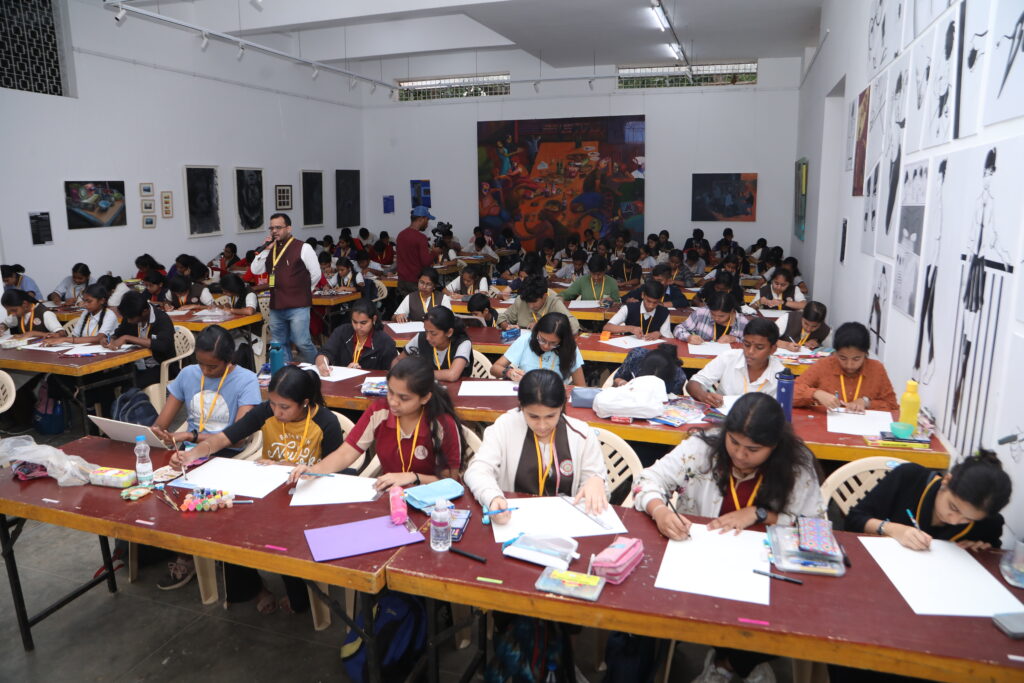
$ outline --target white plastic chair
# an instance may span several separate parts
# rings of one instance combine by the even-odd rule
[[[144,390],[159,414],[165,404],[171,364],[177,363],[180,370],[184,365],[184,360],[193,354],[195,347],[195,339],[191,331],[184,327],[174,325],[174,336],[175,356],[160,363],[160,379],[158,384],[151,385]]]
[[[73,329],[79,320],[80,319],[76,318],[69,321],[62,326],[63,331],[67,334],[68,338],[69,337],[73,336]]]
[[[602,389],[610,388],[615,386],[614,383],[615,376],[618,368],[617,368],[613,371],[612,371],[601,386]]]
[[[826,503],[830,500],[834,501],[843,515],[847,515],[850,509],[863,499],[888,472],[907,461],[896,458],[884,456],[872,456],[850,462],[838,468],[821,484],[821,494]]]
[[[12,378],[7,372],[0,370],[0,413],[6,412],[14,403],[16,395],[16,387]]]
[[[607,488],[608,492],[616,490],[626,480],[636,480],[644,468],[635,452],[621,437],[603,428],[593,428],[600,441],[608,473]],[[623,501],[622,505],[627,507],[632,505],[633,495],[631,491]]]
[[[473,352],[473,360],[470,378],[475,378],[486,379],[491,378],[490,371],[492,364],[490,360],[482,353],[474,349]]]
[[[376,291],[376,296],[371,300],[375,303],[382,301],[387,298],[388,294],[387,288],[380,280],[376,279],[372,279],[373,284],[375,285]]]

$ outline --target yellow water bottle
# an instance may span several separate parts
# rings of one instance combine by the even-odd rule
[[[900,422],[913,425],[915,431],[917,430],[918,418],[921,403],[918,391],[918,383],[913,380],[907,380],[906,389],[901,398],[900,404],[899,417]]]

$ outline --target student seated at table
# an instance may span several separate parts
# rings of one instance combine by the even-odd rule
[[[223,273],[240,261],[237,251],[237,245],[232,242],[226,243],[222,252],[206,263],[206,266],[211,269],[216,269]]]
[[[564,301],[571,301],[575,299],[618,302],[621,298],[617,282],[607,275],[608,265],[606,258],[596,253],[588,262],[589,274],[577,279],[559,295]]]
[[[199,309],[213,305],[214,301],[212,295],[207,287],[202,282],[190,283],[182,276],[178,275],[170,278],[167,285],[168,290],[165,299],[164,310],[181,310],[185,311]]]
[[[109,342],[118,325],[117,315],[108,308],[108,291],[103,285],[97,283],[87,286],[81,298],[85,309],[68,332],[63,329],[47,334],[45,339],[42,343],[47,346],[62,344],[67,342],[92,344]]]
[[[124,283],[121,277],[108,274],[97,279],[97,283],[103,286],[108,291],[108,305],[117,316],[118,314],[118,307],[122,298],[128,291],[132,291],[131,287]]]
[[[321,278],[316,284],[315,291],[319,292],[328,291],[333,291],[338,285],[338,274],[334,264],[334,259],[331,253],[325,250],[316,255],[321,271]]]
[[[740,259],[730,254],[718,263],[717,267],[703,275],[703,279],[705,282],[714,280],[718,273],[723,272],[727,272],[738,278],[740,274]]]
[[[839,326],[834,335],[835,353],[812,364],[795,382],[793,407],[810,407],[819,405],[831,410],[845,408],[848,412],[863,413],[866,409],[877,410],[898,410],[897,399],[884,366],[880,361],[869,359],[870,335],[866,327],[858,322],[848,322]]]
[[[683,264],[690,275],[687,285],[693,287],[700,286],[706,271],[707,264],[706,260],[702,257],[699,250],[695,249],[689,249],[684,252]]]
[[[355,272],[362,276],[364,280],[374,280],[382,278],[384,275],[382,265],[372,260],[370,254],[364,250],[357,252],[353,260],[354,262]]]
[[[564,247],[556,252],[555,257],[557,261],[562,262],[573,259],[577,251],[581,250],[579,237],[575,234],[570,234],[567,239]]]
[[[439,249],[435,258],[435,264],[440,267],[449,266],[455,264],[458,256],[458,249],[455,243],[454,233],[450,230],[445,230],[440,237]]]
[[[612,244],[606,238],[598,239],[593,254],[602,256],[609,264],[612,259],[618,257],[613,257],[612,250]]]
[[[606,257],[613,261],[622,260],[625,256],[625,252],[627,247],[626,240],[626,236],[620,232],[614,236],[610,253]]]
[[[779,318],[776,323],[780,331],[779,347],[791,351],[797,351],[802,347],[814,349],[824,346],[831,332],[830,328],[825,322],[827,314],[827,307],[823,303],[815,301],[808,301],[802,311],[791,311],[785,316]]]
[[[756,307],[780,310],[802,310],[806,305],[806,300],[801,290],[794,285],[792,272],[787,268],[783,267],[775,270],[769,283],[760,288],[758,297],[753,304]]]
[[[159,381],[160,373],[159,364],[175,356],[174,327],[166,313],[154,304],[147,302],[145,296],[134,291],[126,293],[119,308],[123,320],[113,333],[111,342],[104,345],[113,350],[119,349],[127,343],[150,349],[152,356],[135,361],[135,385],[139,388],[144,388]]]
[[[55,314],[40,303],[36,297],[25,291],[18,289],[9,289],[4,291],[0,300],[7,314],[4,324],[5,329],[16,335],[32,333],[56,334],[62,332],[62,325]]]
[[[593,253],[596,251],[597,243],[593,229],[588,228],[584,230],[583,237],[580,243],[580,248],[589,253]]]
[[[226,300],[222,307],[230,313],[247,316],[252,315],[259,311],[258,297],[250,289],[244,280],[239,276],[233,273],[227,273],[221,277],[220,282],[223,295]]]
[[[166,276],[167,272],[166,268],[146,252],[135,259],[134,263],[137,269],[135,279],[144,279],[147,272],[156,271]]]
[[[672,339],[672,326],[668,309],[660,303],[665,299],[665,286],[653,279],[646,282],[641,288],[641,301],[624,304],[603,327],[605,331],[625,333],[647,340],[661,338]]]
[[[764,253],[768,248],[768,244],[766,238],[760,237],[747,251],[747,258],[750,263],[755,264],[760,261]]]
[[[489,287],[487,278],[482,276],[480,267],[474,264],[469,264],[460,272],[459,277],[454,279],[446,285],[445,292],[454,297],[461,299],[467,298],[478,292],[487,292]]]
[[[653,375],[660,377],[665,383],[666,391],[678,395],[682,395],[686,377],[681,365],[678,355],[678,347],[673,344],[662,344],[652,347],[640,347],[632,349],[628,352],[621,366],[614,371],[613,386],[620,386],[624,385],[636,377]]]
[[[89,267],[83,263],[76,263],[72,268],[71,274],[60,281],[56,288],[47,296],[48,300],[61,304],[74,305],[79,299],[87,286],[93,283]]]
[[[559,374],[548,369],[530,371],[520,381],[518,393],[519,407],[503,414],[485,430],[481,445],[466,469],[464,480],[471,493],[486,510],[506,510],[509,505],[504,492],[546,496],[561,494],[572,495],[577,502],[584,501],[588,512],[598,514],[608,506],[607,471],[600,443],[593,430],[585,422],[565,415],[566,389]],[[489,516],[493,524],[505,524],[516,514],[512,511]]]
[[[394,314],[394,320],[398,322],[419,321],[424,320],[427,311],[438,305],[451,309],[451,299],[443,291],[438,271],[430,266],[423,269],[418,280],[418,291],[410,293],[399,305]]]
[[[190,285],[204,284],[204,281],[209,278],[209,269],[199,259],[194,256],[182,254],[176,262],[178,270],[177,274],[186,278]]]
[[[514,262],[510,263],[507,267],[495,281],[495,284],[506,284],[510,286],[515,290],[521,285],[521,280],[531,274],[544,274],[543,263],[539,254],[535,252],[528,252],[520,258],[516,257]]]
[[[563,266],[555,273],[555,279],[559,281],[571,283],[589,274],[589,270],[587,266],[588,257],[586,252],[581,249],[577,249],[571,256],[572,263]]]
[[[269,273],[265,271],[259,274],[253,273],[251,269],[252,264],[257,255],[255,250],[249,250],[246,254],[246,260],[249,265],[241,278],[249,284],[253,292],[260,293],[269,289]]]
[[[354,266],[351,260],[347,258],[338,258],[335,263],[336,279],[336,285],[333,289],[337,292],[346,293],[357,293],[362,292],[365,285],[364,277],[355,271]]]
[[[472,243],[467,249],[467,253],[471,254],[475,254],[481,257],[491,259],[498,261],[498,254],[488,245],[487,238],[483,236],[479,236],[474,239]]]
[[[706,250],[710,250],[710,244],[707,239],[705,239],[703,230],[699,228],[695,228],[692,232],[692,236],[686,239],[683,246],[683,250],[684,252],[691,249],[698,249],[702,247]]]
[[[708,342],[731,343],[742,341],[745,328],[749,322],[748,318],[739,312],[736,301],[731,294],[717,292],[710,297],[706,306],[693,309],[687,319],[675,327],[674,334],[677,339],[693,344]]]
[[[548,313],[553,312],[561,313],[567,317],[574,335],[579,333],[579,321],[572,316],[562,299],[549,290],[546,278],[541,275],[532,275],[525,280],[513,304],[501,311],[498,318],[498,327],[502,330],[517,326],[524,329],[532,329],[539,319]]]
[[[336,246],[332,255],[336,258],[349,258],[354,254],[356,250],[352,243],[352,239],[350,235],[340,234]]]
[[[788,257],[776,261],[762,272],[762,281],[759,286],[771,281],[777,268],[788,268],[793,274],[793,284],[806,296],[809,292],[808,287],[801,274],[799,269],[798,260],[794,257]],[[781,251],[777,251],[772,255],[781,258]]]
[[[394,486],[410,487],[433,482],[443,478],[460,478],[463,450],[461,425],[447,390],[435,381],[433,371],[425,359],[406,355],[389,370],[387,378],[388,396],[374,399],[340,446],[318,462],[303,463],[296,467],[289,476],[289,482],[297,482],[303,473],[332,473],[344,470],[372,445],[382,468],[375,485],[378,490],[386,490]]]
[[[24,267],[19,264],[11,265],[0,265],[0,276],[4,284],[5,291],[9,289],[17,289],[31,294],[38,300],[42,299],[43,295],[41,290],[32,278],[26,275]]]
[[[637,286],[641,281],[643,273],[642,269],[637,262],[640,256],[640,250],[635,247],[628,247],[622,257],[612,265],[609,271],[609,275],[616,280],[623,287],[628,289]]]
[[[142,283],[149,296],[149,301],[162,305],[166,300],[168,292],[166,285],[166,276],[158,270],[149,270],[143,276]]]
[[[737,245],[734,239],[734,234],[732,228],[725,228],[723,231],[723,237],[713,246],[713,251],[718,254],[723,258],[731,253],[732,248]]]
[[[315,359],[315,363],[321,374],[325,376],[330,375],[330,366],[337,366],[368,370],[385,370],[391,367],[397,355],[396,344],[382,328],[378,310],[373,302],[367,299],[360,299],[352,304],[349,322],[343,324],[335,328]]]
[[[583,358],[576,344],[570,318],[560,312],[551,312],[541,317],[529,334],[521,334],[492,366],[490,372],[495,377],[512,380],[514,382],[520,381],[525,374],[535,369],[548,368],[558,373],[567,384],[571,383],[577,386],[586,386],[583,370]]]
[[[659,263],[660,251],[655,247],[650,247],[645,244],[639,247],[639,257],[637,264],[643,270],[649,270],[653,268]]]
[[[651,516],[661,534],[673,540],[688,539],[691,522],[688,515],[713,518],[707,528],[724,533],[743,530],[754,525],[794,525],[800,516],[825,517],[825,505],[820,493],[817,466],[813,455],[793,431],[776,399],[766,394],[752,393],[740,398],[727,415],[721,428],[691,436],[651,466],[643,470],[636,485],[635,508]],[[739,650],[719,648],[708,653],[704,671],[697,681],[729,681],[734,674],[747,680],[770,681],[775,677],[764,670],[773,656]],[[674,492],[679,493],[676,509],[670,507],[668,501]]]
[[[649,280],[660,283],[665,289],[665,293],[659,303],[676,308],[690,308],[690,303],[683,289],[672,281],[672,267],[665,262],[656,266],[652,269]],[[622,302],[629,303],[641,300],[643,295],[643,285],[631,291],[623,297]]]
[[[733,274],[726,271],[719,271],[713,280],[705,282],[698,293],[694,296],[693,305],[698,306],[705,305],[711,296],[715,293],[729,293],[741,305],[744,300],[744,292],[737,279]]]
[[[268,388],[268,399],[252,408],[242,417],[187,451],[177,451],[171,458],[172,467],[181,468],[196,458],[213,455],[259,431],[263,439],[262,459],[279,464],[309,465],[317,462],[326,454],[336,451],[342,444],[342,433],[337,419],[326,407],[322,397],[320,379],[316,372],[289,365],[278,370],[271,378]],[[291,577],[283,577],[287,595],[279,601],[265,585],[255,569],[224,563],[226,603],[244,602],[256,598],[258,612],[269,615],[279,607],[286,612],[299,612],[308,609],[308,596],[304,581]]]
[[[773,321],[759,317],[751,319],[745,327],[742,339],[743,348],[724,352],[715,357],[686,384],[687,393],[697,400],[715,407],[723,406],[724,396],[734,396],[755,392],[776,396],[777,383],[776,374],[784,371],[784,365],[774,354],[779,333]]]
[[[486,294],[478,292],[467,299],[467,309],[469,314],[482,321],[484,327],[497,327],[498,313],[495,309],[491,307],[491,300]]]
[[[873,533],[894,538],[902,545],[913,550],[928,550],[933,539],[953,541],[962,547],[977,551],[1000,547],[1004,521],[1000,512],[1009,502],[1012,484],[997,455],[991,451],[983,449],[962,461],[945,473],[927,469],[915,463],[904,463],[890,471],[849,511],[844,530],[860,533]]]
[[[553,276],[556,271],[561,267],[560,259],[556,258],[554,240],[547,238],[541,242],[541,256],[545,273],[549,277]]]
[[[424,321],[424,332],[415,334],[403,348],[403,355],[419,356],[432,363],[436,380],[450,382],[470,376],[473,360],[472,343],[466,334],[463,322],[449,308],[436,307],[429,310]]]

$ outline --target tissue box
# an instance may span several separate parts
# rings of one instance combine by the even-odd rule
[[[135,485],[136,481],[136,473],[134,470],[105,467],[100,467],[95,470],[91,471],[89,475],[89,482],[94,485],[118,488],[126,488]]]
[[[594,399],[601,390],[600,388],[590,387],[573,387],[571,394],[571,402],[574,407],[591,408],[593,404]]]

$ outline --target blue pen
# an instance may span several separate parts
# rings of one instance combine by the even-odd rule
[[[913,525],[916,529],[921,530],[918,522],[914,516],[909,509],[906,509],[906,513]]]
[[[502,546],[503,549],[515,543],[518,539],[525,534],[521,531],[519,534],[503,543]]]
[[[331,477],[334,475],[331,473],[313,473],[306,471],[308,472],[303,472],[301,476],[318,477]]]
[[[517,507],[509,507],[511,508],[501,509],[490,511],[485,510],[482,514],[485,516],[495,515],[513,511],[520,509]]]

